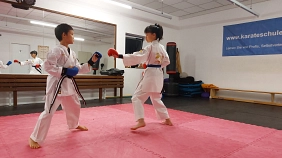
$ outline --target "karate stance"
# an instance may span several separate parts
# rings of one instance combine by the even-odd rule
[[[169,57],[163,45],[159,43],[163,36],[163,30],[161,25],[155,24],[156,25],[151,25],[145,28],[144,32],[146,35],[146,41],[151,43],[142,50],[138,52],[134,52],[133,54],[124,54],[126,55],[119,54],[113,49],[109,49],[108,54],[109,56],[113,56],[116,58],[122,58],[125,66],[129,66],[134,65],[145,62],[147,64],[147,68],[145,69],[143,77],[139,83],[133,95],[132,99],[132,103],[134,108],[135,118],[138,123],[133,128],[132,126],[131,130],[135,130],[142,127],[146,126],[144,119],[144,109],[143,105],[149,96],[155,109],[158,119],[165,120],[163,124],[172,126],[173,125],[170,119],[167,109],[163,103],[161,99],[161,93],[163,86],[163,73],[162,68],[166,66],[170,63]]]
[[[74,33],[73,29],[70,25],[66,24],[60,24],[55,28],[55,32],[56,38],[60,41],[60,45],[59,45],[52,50],[48,52],[46,61],[44,63],[44,70],[49,73],[47,79],[46,94],[45,107],[44,111],[40,115],[36,125],[30,137],[29,142],[30,147],[35,149],[40,147],[39,143],[43,142],[47,135],[51,122],[53,116],[59,105],[61,104],[66,114],[67,124],[69,129],[76,129],[84,131],[88,130],[86,127],[79,124],[80,108],[81,107],[80,102],[78,96],[79,95],[85,103],[85,101],[79,91],[75,81],[73,77],[80,73],[88,73],[91,67],[96,61],[102,57],[101,53],[95,52],[88,62],[82,65],[78,61],[75,52],[70,49],[68,45],[74,43]]]
[[[31,65],[30,74],[42,74],[42,69],[43,61],[39,58],[37,56],[37,51],[31,51],[30,54],[32,58],[33,59],[29,59],[25,61],[19,62],[21,61],[15,60],[14,61],[15,63],[19,63],[22,66],[27,65]]]

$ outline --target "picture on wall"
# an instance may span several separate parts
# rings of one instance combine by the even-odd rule
[[[44,61],[46,58],[46,56],[49,50],[49,46],[42,46],[38,45],[38,57],[42,59]]]

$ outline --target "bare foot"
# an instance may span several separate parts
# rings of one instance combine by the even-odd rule
[[[37,142],[33,141],[30,137],[29,142],[29,144],[30,148],[35,149],[41,148],[40,147],[40,146]]]
[[[88,131],[88,128],[84,126],[78,126],[76,129],[83,131]]]
[[[137,125],[135,125],[135,126],[130,129],[132,130],[137,130],[139,128],[145,127],[146,125],[144,119],[139,119]]]
[[[166,119],[162,124],[166,125],[173,126],[173,125],[170,119]]]

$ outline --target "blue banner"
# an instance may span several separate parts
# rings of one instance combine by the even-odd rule
[[[222,56],[234,56],[257,55],[280,54],[282,54],[282,17],[273,19],[258,21],[234,25],[224,26],[223,39],[223,51]]]

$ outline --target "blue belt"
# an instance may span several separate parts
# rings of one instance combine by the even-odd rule
[[[150,64],[148,65],[147,66],[147,67],[160,68],[161,68],[161,65],[154,65]]]

